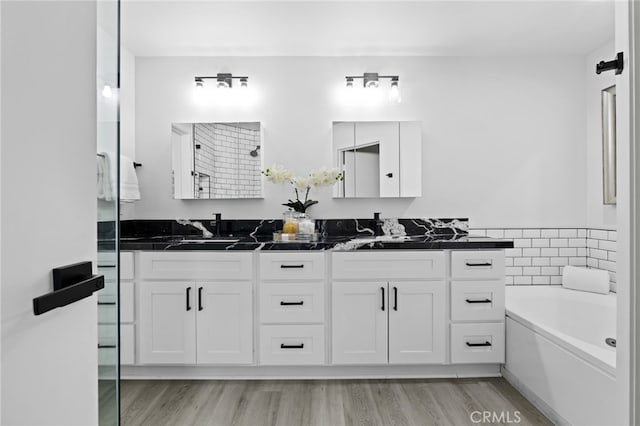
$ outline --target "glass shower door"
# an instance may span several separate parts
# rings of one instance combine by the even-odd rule
[[[118,235],[119,237],[119,126],[119,4],[118,0],[97,1],[97,74],[96,78],[97,118],[97,169],[98,215],[97,219],[98,253],[97,265],[98,273],[105,276],[105,288],[98,293],[98,351],[99,425],[104,426],[119,425],[119,359],[120,355],[119,322],[119,276],[120,269]]]

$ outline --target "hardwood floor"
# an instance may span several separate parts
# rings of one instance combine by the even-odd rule
[[[122,381],[121,421],[123,426],[146,425],[161,426],[214,425],[235,426],[282,425],[290,426],[305,425],[334,426],[349,425],[434,425],[513,424],[517,412],[520,419],[519,425],[552,425],[547,419],[502,378],[482,379],[421,380],[348,380],[284,381]],[[474,423],[470,417],[474,411],[490,411],[503,416],[484,423]],[[474,413],[474,420],[480,420],[483,413]]]

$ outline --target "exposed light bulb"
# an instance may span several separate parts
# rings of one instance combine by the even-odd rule
[[[393,79],[391,84],[390,93],[390,100],[400,103],[401,102],[401,98],[400,94],[398,81],[397,79]]]
[[[378,88],[379,86],[379,82],[376,80],[367,80],[366,83],[365,87],[368,88]]]
[[[106,98],[112,98],[113,96],[113,91],[110,85],[105,85],[102,90],[102,96]]]
[[[353,89],[354,87],[354,83],[353,78],[347,78],[346,81],[346,87],[349,89]]]
[[[226,89],[230,87],[228,82],[227,82],[223,80],[218,80],[217,84],[217,88],[220,89]]]
[[[197,78],[195,81],[195,85],[196,91],[202,91],[204,88],[204,84],[202,79]]]
[[[248,79],[244,78],[241,78],[240,81],[240,88],[243,89],[247,89],[248,87]]]

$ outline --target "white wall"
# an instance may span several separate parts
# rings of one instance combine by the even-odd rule
[[[599,75],[595,74],[595,64],[603,60],[607,61],[615,58],[614,40],[588,54],[585,61],[586,85],[587,151],[587,223],[589,227],[600,228],[600,227],[615,228],[616,222],[616,205],[603,205],[602,123],[601,91],[615,84],[615,75],[613,71],[605,72]]]
[[[33,314],[32,299],[52,290],[51,268],[96,257],[96,104],[96,2],[17,2],[3,1],[1,21],[2,151],[1,163],[2,229],[1,249],[2,359],[2,425],[92,425],[98,421],[97,322],[96,298],[92,297],[37,317]]]
[[[420,120],[423,124],[423,197],[414,199],[370,200],[332,200],[330,191],[312,195],[321,201],[310,213],[318,217],[370,216],[374,210],[390,216],[470,217],[474,227],[511,226],[576,226],[586,223],[585,86],[584,57],[557,57],[506,58],[456,57],[441,58],[329,57],[176,58],[140,57],[136,60],[136,158],[145,164],[139,174],[142,198],[136,207],[136,217],[142,219],[185,217],[206,217],[219,210],[228,218],[279,217],[284,208],[280,205],[291,195],[286,188],[265,184],[265,200],[223,201],[177,201],[172,199],[170,167],[170,122],[207,121],[261,121],[264,127],[264,164],[281,163],[302,172],[331,163],[331,122],[337,120]],[[193,79],[195,75],[210,75],[225,71],[248,75],[257,99],[252,106],[199,105],[193,101]],[[382,103],[376,106],[348,106],[339,96],[344,90],[344,75],[365,73],[399,74],[403,100],[401,104]]]

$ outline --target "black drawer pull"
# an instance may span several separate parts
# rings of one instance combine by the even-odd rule
[[[304,268],[304,264],[292,265],[287,265],[281,264],[280,267],[282,269],[299,269]]]
[[[489,347],[493,345],[490,342],[486,341],[483,343],[474,343],[466,342],[466,345],[469,347]]]
[[[198,292],[198,310],[201,311],[203,310],[202,301],[202,293],[203,287],[199,287]]]
[[[475,263],[465,262],[466,266],[473,267],[485,267],[492,266],[492,263],[490,262]]]
[[[190,299],[190,295],[191,287],[187,287],[186,290],[186,311],[190,311],[191,310]]]
[[[393,288],[394,292],[394,303],[393,310],[396,311],[398,310],[398,291],[397,287],[394,286]]]
[[[281,344],[281,349],[303,349],[304,347],[304,343],[296,345],[291,345]]]
[[[481,300],[473,299],[465,299],[466,303],[473,304],[481,304],[490,303],[493,301],[490,299],[485,299]]]
[[[384,311],[385,311],[385,289],[384,287],[380,287],[381,291],[382,301],[381,306],[381,310]]]
[[[289,302],[281,301],[280,304],[282,306],[300,306],[304,304],[304,301],[294,302]]]

